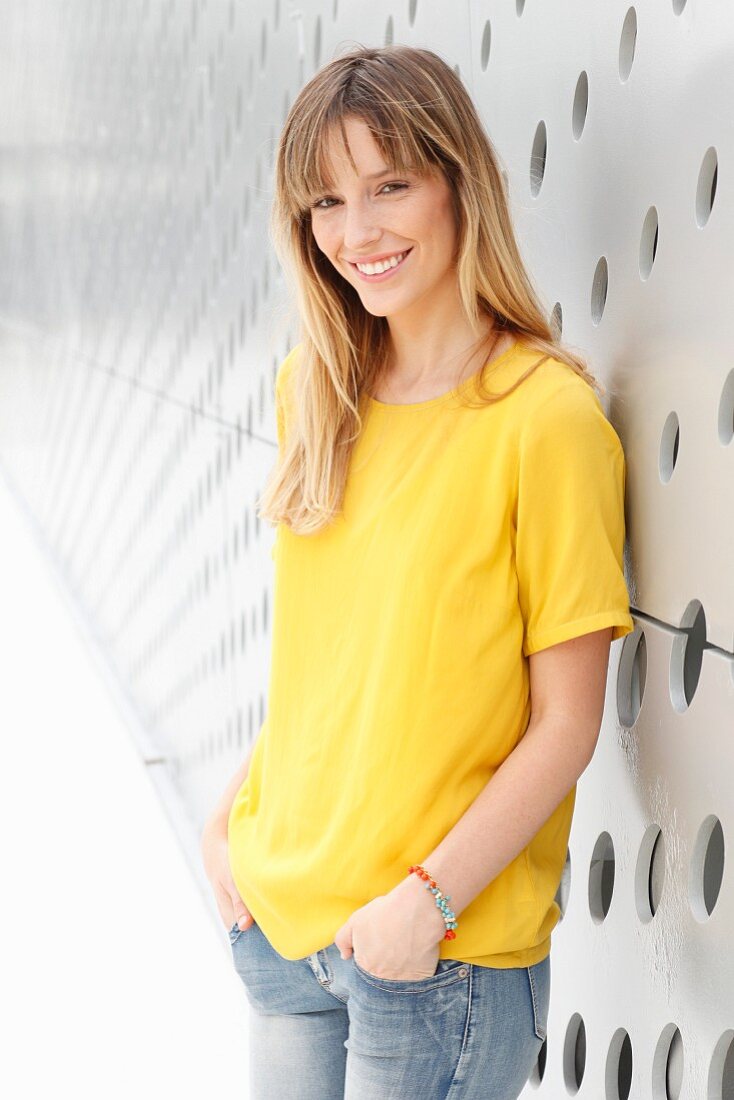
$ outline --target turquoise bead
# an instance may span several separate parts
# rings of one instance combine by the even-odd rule
[[[448,904],[451,900],[449,894],[443,894],[440,888],[431,886],[429,882],[424,882],[425,888],[433,894],[435,903],[442,915],[447,929],[455,930],[458,926],[457,920],[455,914]]]

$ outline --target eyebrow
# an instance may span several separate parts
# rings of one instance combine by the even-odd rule
[[[360,178],[368,180],[373,180],[378,179],[386,175],[390,174],[395,170],[388,166],[387,168],[365,176]]]

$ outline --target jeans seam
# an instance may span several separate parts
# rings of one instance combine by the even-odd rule
[[[467,1011],[461,1045],[449,1086],[446,1096],[446,1100],[456,1094],[456,1087],[461,1088],[461,1084],[457,1085],[457,1080],[463,1063],[466,1059],[473,1003],[473,981],[475,969],[474,964],[468,964],[467,999]]]
[[[341,997],[331,988],[333,980],[333,973],[325,950],[316,953],[321,956],[320,960],[326,977],[324,981],[320,980],[312,964],[312,969],[321,987],[341,1004],[345,1006],[348,1002],[348,997]]]
[[[529,964],[526,968],[530,984],[534,1021],[534,1029],[537,1037],[544,1040],[547,1036],[547,1031],[539,1021],[538,1004],[534,977],[532,969]]]

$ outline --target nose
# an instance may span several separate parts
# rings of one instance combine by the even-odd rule
[[[382,231],[374,222],[374,213],[368,204],[361,204],[357,203],[346,209],[344,219],[343,228],[344,248],[350,254],[359,254],[364,252],[380,238]]]

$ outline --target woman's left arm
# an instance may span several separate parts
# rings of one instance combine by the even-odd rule
[[[599,735],[603,712],[612,630],[610,626],[552,646],[529,655],[531,715],[526,732],[470,806],[433,851],[424,854],[420,862],[450,898],[450,906],[457,916],[526,846],[577,781],[592,759]],[[392,891],[417,896],[426,886],[418,876],[411,874]]]
[[[523,850],[569,791],[592,759],[601,726],[612,631],[610,626],[549,647],[529,655],[531,715],[526,732],[470,806],[433,851],[425,854],[420,862],[450,898],[449,904],[456,916]],[[432,896],[427,895],[423,879],[409,873],[393,889],[356,910],[334,935],[343,959],[353,954],[356,929],[363,966],[383,978],[414,978],[433,975],[446,926]]]

